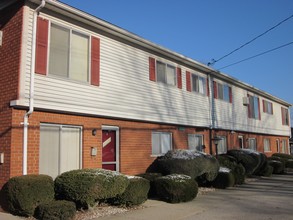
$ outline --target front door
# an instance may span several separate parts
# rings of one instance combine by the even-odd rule
[[[104,169],[116,171],[119,171],[119,165],[118,160],[119,156],[118,143],[119,143],[117,139],[118,131],[117,129],[110,129],[112,130],[107,129],[103,129],[102,132],[102,168]]]

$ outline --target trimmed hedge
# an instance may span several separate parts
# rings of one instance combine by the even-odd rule
[[[236,162],[238,161],[233,157],[225,154],[222,155],[219,155],[218,158],[219,164],[224,167],[226,167],[230,169],[234,177],[236,186],[237,185],[240,185],[244,183],[245,181],[245,169],[242,164]]]
[[[280,161],[276,160],[270,160],[269,159],[268,164],[273,167],[273,173],[276,174],[280,174],[284,173],[285,167],[284,163]]]
[[[54,183],[52,177],[45,175],[26,175],[22,176],[12,177],[2,188],[4,199],[6,200],[7,206],[8,211],[13,214],[27,217],[33,215],[36,207],[40,204],[46,202],[52,201],[54,198]]]
[[[285,167],[288,168],[293,168],[293,159],[290,159],[286,161]]]
[[[142,204],[143,203],[147,200],[148,196],[148,192],[150,188],[150,184],[149,180],[136,176],[128,176],[128,177],[130,181],[128,186],[124,192],[122,193],[124,194],[119,195],[114,198],[107,200],[110,204],[117,205],[133,206]]]
[[[198,191],[198,186],[196,181],[189,176],[181,174],[172,174],[166,176],[160,177],[155,180],[156,187],[159,198],[163,200],[164,201],[171,203],[177,203],[190,201],[194,199],[197,195]]]
[[[274,156],[278,157],[283,158],[287,160],[292,159],[293,161],[293,156],[288,154],[282,153],[275,153],[271,156],[274,157]]]
[[[56,201],[55,200],[50,202],[41,204],[36,208],[35,216],[37,219],[48,220],[68,220],[72,219],[75,215],[76,211],[76,207],[74,202],[62,200]]]
[[[142,174],[139,174],[138,176],[146,179],[149,180],[150,184],[150,188],[148,194],[148,198],[152,198],[157,197],[157,193],[155,184],[155,180],[159,177],[163,176],[162,175],[161,173],[146,173]]]
[[[204,153],[193,150],[187,150],[180,149],[176,150],[169,151],[163,156],[156,159],[154,164],[152,165],[153,169],[156,168],[156,172],[162,173],[163,175],[176,174],[182,174],[187,175],[194,179],[197,177],[201,176],[209,181],[211,181],[216,178],[219,168],[219,164],[215,157]]]
[[[234,176],[232,172],[229,168],[223,167],[221,167],[217,176],[215,180],[213,181],[212,181],[211,185],[216,188],[225,189],[228,187],[231,187],[235,185],[235,180]]]
[[[67,200],[75,202],[78,208],[88,208],[94,205],[97,201],[112,198],[124,192],[128,185],[129,181],[127,177],[117,172],[107,170],[99,169],[80,169],[66,172],[62,174],[55,179],[55,188],[56,198],[59,200]]]

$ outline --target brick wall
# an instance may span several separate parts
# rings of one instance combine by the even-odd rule
[[[0,22],[0,29],[3,33],[2,46],[0,46],[0,153],[4,153],[4,157],[5,163],[0,165],[0,189],[2,182],[11,176],[10,169],[10,164],[14,162],[10,160],[11,149],[12,123],[12,110],[9,106],[11,100],[17,99],[18,95],[19,71],[20,66],[21,46],[21,39],[23,15],[23,1],[18,1],[18,2],[6,9],[1,11]]]

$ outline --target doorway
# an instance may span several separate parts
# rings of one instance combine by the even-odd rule
[[[102,126],[102,168],[105,169],[115,171],[119,171],[119,129],[118,127],[110,126]]]

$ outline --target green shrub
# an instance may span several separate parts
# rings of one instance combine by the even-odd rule
[[[54,184],[53,180],[50,176],[44,175],[25,175],[23,176],[19,176],[11,178],[3,187],[3,195],[5,198],[7,204],[7,208],[9,212],[16,215],[25,216],[32,216],[34,213],[36,207],[41,203],[52,201],[54,198]]]
[[[285,167],[288,168],[293,168],[293,159],[290,159],[286,161]]]
[[[253,175],[262,176],[262,172],[263,174],[267,169],[268,165],[269,166],[267,161],[267,157],[264,153],[258,152],[250,155],[258,158],[255,158],[260,160],[260,164],[259,165],[254,172]]]
[[[274,157],[276,157],[274,156],[279,157],[287,160],[292,159],[293,161],[293,155],[291,155],[283,153],[275,153],[271,156]]]
[[[225,189],[228,187],[231,187],[235,185],[235,179],[233,174],[230,169],[225,167],[221,167],[217,176],[215,180],[213,181],[212,181],[211,185],[216,188]]]
[[[280,162],[282,161],[274,160],[270,160],[269,159],[268,164],[273,167],[273,173],[276,174],[280,174],[284,173],[285,167],[284,163]]]
[[[244,166],[246,173],[246,175],[253,175],[255,171],[257,171],[262,164],[263,163],[262,160],[263,159],[258,152],[246,149],[232,149],[234,150],[229,150],[228,149],[227,154],[236,158],[237,162],[242,164]]]
[[[62,200],[56,201],[55,200],[50,202],[40,204],[36,209],[35,216],[37,219],[48,220],[69,220],[73,218],[76,212],[76,207],[74,202]]]
[[[148,192],[150,188],[150,184],[149,180],[136,176],[128,176],[128,177],[130,181],[128,186],[124,192],[124,193],[108,200],[107,202],[108,202],[114,205],[119,205],[132,206],[139,205],[143,203],[147,200],[148,196]]]
[[[226,167],[230,169],[234,177],[236,186],[237,185],[240,185],[244,183],[245,181],[245,169],[242,164],[236,162],[238,161],[233,157],[225,154],[226,155],[219,155],[218,158],[219,163],[222,167]]]
[[[267,162],[267,165],[265,169],[264,168],[260,174],[260,176],[263,176],[268,177],[272,176],[272,174],[274,170],[274,169],[270,164],[269,166],[269,162]]]
[[[193,200],[196,196],[198,192],[198,186],[195,180],[190,177],[190,176],[179,174],[173,174],[161,177],[160,177],[155,180],[157,191],[159,198],[166,202],[173,203],[185,202]]]
[[[162,175],[177,174],[182,174],[187,175],[194,179],[199,176],[202,176],[208,180],[211,181],[216,178],[219,168],[219,164],[215,157],[193,150],[172,150],[174,151],[169,151],[163,156],[156,159],[157,172],[164,174]]]
[[[139,174],[138,176],[146,179],[149,180],[150,184],[150,188],[148,194],[148,198],[152,198],[157,197],[156,187],[155,185],[155,181],[157,178],[162,176],[162,174],[160,173],[145,173],[143,174]]]
[[[87,208],[94,205],[97,201],[115,197],[116,196],[123,193],[127,187],[129,183],[128,177],[117,172],[107,170],[99,169],[82,169],[80,170],[75,170],[63,173],[55,179],[55,188],[56,198],[60,200],[67,200],[75,202],[79,208]]]

